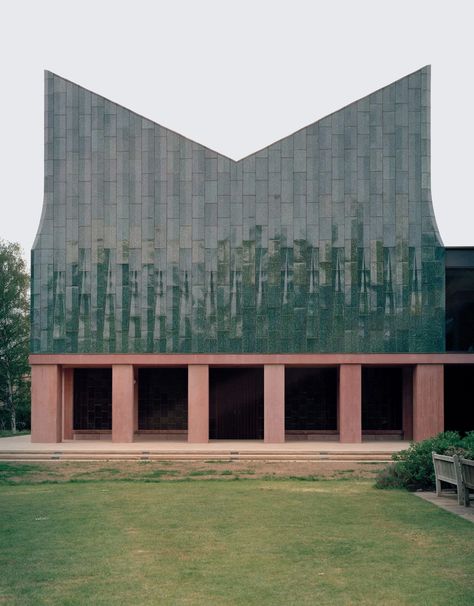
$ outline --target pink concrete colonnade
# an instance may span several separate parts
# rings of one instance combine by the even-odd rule
[[[44,364],[37,360],[32,365],[32,442],[43,443],[58,443],[65,439],[73,439],[73,367],[54,363]],[[444,430],[444,364],[426,364],[418,364],[404,370],[403,397],[403,426],[405,439],[423,440]],[[112,364],[112,441],[120,443],[133,442],[138,420],[138,402],[137,367],[132,364]],[[362,441],[361,415],[362,383],[362,363],[341,363],[339,368],[338,419],[339,440],[344,443],[357,443]],[[285,363],[264,364],[264,441],[270,443],[281,443],[285,441]],[[188,364],[188,443],[206,443],[209,439],[209,364]],[[82,366],[90,366],[84,362]]]

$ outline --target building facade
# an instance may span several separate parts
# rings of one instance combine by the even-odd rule
[[[473,261],[470,249],[445,250],[436,227],[430,192],[430,70],[428,66],[236,162],[50,72],[45,73],[45,190],[41,222],[32,252],[32,440],[40,443],[92,437],[130,443],[138,436],[204,442],[210,439],[264,439],[269,442],[303,439],[422,439],[445,429],[445,416],[462,430],[472,429],[472,403],[454,404],[456,411],[444,412],[459,386],[467,386],[474,357],[469,336],[462,342],[471,303]]]

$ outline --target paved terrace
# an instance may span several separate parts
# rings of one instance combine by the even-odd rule
[[[15,437],[0,438],[0,460],[15,460],[58,459],[67,460],[80,459],[84,460],[105,459],[182,459],[197,460],[211,458],[228,458],[271,460],[300,460],[389,461],[392,453],[408,448],[408,442],[371,441],[353,444],[349,443],[305,441],[279,444],[271,444],[260,441],[234,441],[218,440],[203,444],[193,444],[183,441],[136,441],[132,443],[113,443],[109,440],[75,440],[52,444],[32,443],[29,434]]]
[[[465,507],[457,503],[457,495],[455,491],[450,495],[446,494],[438,497],[435,492],[430,491],[428,492],[417,492],[413,494],[445,510],[455,514],[473,523],[474,523],[474,503],[471,503],[471,507]]]

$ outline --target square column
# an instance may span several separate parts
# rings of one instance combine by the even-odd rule
[[[276,365],[264,365],[264,441],[267,443],[285,443],[285,366],[281,364]]]
[[[128,443],[133,442],[134,430],[134,370],[132,365],[112,365],[112,442]]]
[[[413,440],[418,441],[433,437],[444,430],[444,367],[440,364],[426,365],[423,364],[415,366],[413,374]]]
[[[133,404],[134,408],[133,414],[134,418],[134,433],[138,430],[138,426],[139,422],[138,413],[139,413],[138,408],[139,385],[138,380],[138,369],[134,367],[134,400]]]
[[[209,440],[209,365],[188,365],[188,443],[207,443]]]
[[[339,369],[339,400],[338,415],[339,437],[341,443],[360,443],[362,440],[361,416],[362,380],[361,365],[355,364],[342,364]]]
[[[413,440],[413,369],[410,367],[405,367],[402,371],[402,414],[403,436],[404,440]]]
[[[31,425],[32,427],[31,438],[32,443],[57,443],[61,442],[62,436],[62,385],[61,368],[57,365],[33,365],[31,368]]]
[[[70,368],[65,368],[63,372],[62,397],[63,401],[63,440],[73,440],[73,387],[74,369]]]

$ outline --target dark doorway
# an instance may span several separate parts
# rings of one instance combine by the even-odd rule
[[[304,367],[306,368],[285,368],[285,431],[295,436],[300,432],[312,432],[337,431],[337,403],[338,373],[336,367],[316,368]]]
[[[73,429],[78,431],[83,430],[111,430],[112,426],[112,371],[109,367],[104,369],[74,369],[74,390],[73,413]]]
[[[364,367],[362,371],[362,430],[369,433],[373,431],[402,432],[403,396],[403,369],[399,367]]]
[[[263,415],[264,411],[263,404],[263,368],[211,368],[209,377],[210,385],[209,433],[211,439],[263,439]]]
[[[188,387],[188,373],[186,368],[143,368],[138,370],[138,430],[170,431],[187,429]]]
[[[444,404],[445,422],[445,430],[450,430],[459,431],[462,435],[470,431],[474,431],[474,365],[445,365],[444,376],[444,390],[445,400]]]
[[[446,266],[446,351],[474,351],[474,248],[460,247],[458,248],[447,248],[445,260]]]

